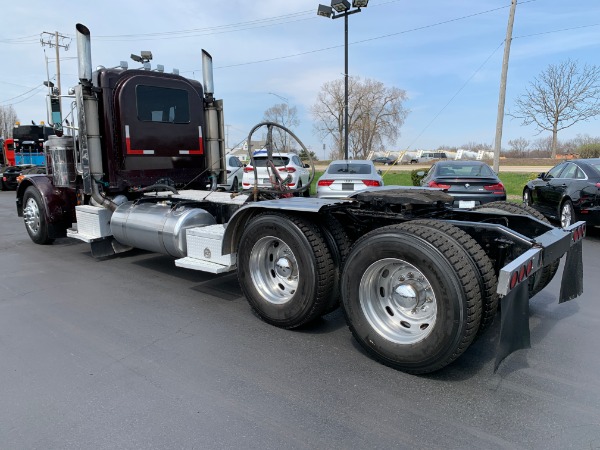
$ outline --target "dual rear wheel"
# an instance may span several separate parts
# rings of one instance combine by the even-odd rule
[[[355,338],[376,359],[392,367],[412,373],[427,373],[444,367],[463,353],[478,333],[491,323],[498,299],[494,296],[495,280],[491,264],[478,244],[456,227],[446,224],[442,226],[435,221],[425,221],[385,227],[372,231],[357,241],[350,252],[348,238],[341,228],[326,223],[320,224],[304,218],[274,213],[264,213],[251,220],[243,233],[238,250],[238,276],[242,290],[253,310],[266,322],[284,328],[294,328],[307,323],[335,308],[340,291],[347,322]],[[336,284],[341,275],[341,288]]]

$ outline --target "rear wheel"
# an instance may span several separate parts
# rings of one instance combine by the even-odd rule
[[[232,183],[231,190],[233,192],[238,192],[239,190],[239,182],[237,177],[235,177]]]
[[[529,297],[531,298],[547,286],[551,281],[558,270],[560,262],[560,258],[543,267],[540,271],[536,272],[529,280]],[[477,209],[494,209],[515,214],[525,214],[530,215],[543,222],[550,223],[548,219],[544,217],[544,215],[530,206],[524,205],[518,205],[507,202],[498,201],[500,202],[493,202],[474,208]]]
[[[23,201],[23,216],[26,229],[32,241],[38,244],[44,245],[52,243],[54,241],[49,236],[47,219],[46,218],[44,204],[40,193],[35,187],[31,186],[25,190]]]
[[[334,265],[334,283],[331,295],[323,314],[327,314],[337,309],[340,304],[340,283],[343,265],[349,254],[351,246],[351,242],[346,232],[338,220],[331,216],[326,216],[321,223],[321,230],[329,248]]]
[[[529,188],[525,188],[523,192],[523,204],[529,206],[533,205],[532,204],[532,201],[531,192]]]
[[[482,247],[468,234],[462,230],[446,222],[435,220],[417,220],[409,222],[412,225],[416,225],[434,228],[443,232],[450,238],[456,241],[468,253],[473,271],[477,276],[480,287],[482,303],[481,308],[482,309],[480,326],[477,334],[479,335],[491,325],[496,315],[498,309],[497,278],[494,271],[494,266]]]
[[[294,328],[304,324],[320,316],[327,306],[334,286],[334,265],[330,251],[318,227],[306,219],[274,213],[266,213],[258,216],[248,223],[241,238],[238,250],[237,272],[241,288],[253,310],[266,322],[282,328]]]
[[[349,327],[357,341],[374,357],[381,362],[397,369],[412,373],[426,373],[441,369],[462,354],[473,340],[479,327],[481,315],[480,287],[472,274],[472,268],[468,261],[469,257],[463,248],[441,231],[417,225],[404,224],[384,227],[373,231],[361,238],[354,246],[344,266],[342,280],[342,300]]]
[[[561,206],[560,214],[560,218],[561,228],[565,228],[569,226],[575,222],[575,214],[573,206],[571,201],[566,199]]]

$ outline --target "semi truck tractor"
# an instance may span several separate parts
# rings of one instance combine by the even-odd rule
[[[89,243],[93,256],[106,258],[136,248],[172,256],[177,267],[219,274],[236,270],[242,292],[255,313],[268,324],[287,329],[299,328],[341,307],[353,336],[373,359],[399,370],[419,375],[441,369],[459,357],[490,326],[501,308],[501,327],[495,367],[513,351],[530,346],[528,312],[530,298],[546,287],[557,273],[561,257],[565,256],[559,302],[575,299],[583,291],[582,244],[586,225],[581,221],[565,229],[555,227],[529,207],[502,202],[483,205],[469,210],[449,208],[450,194],[438,189],[389,186],[364,190],[342,199],[320,199],[303,195],[310,186],[290,186],[287,170],[269,159],[270,187],[261,178],[249,189],[234,193],[219,189],[226,176],[223,101],[215,98],[211,56],[202,50],[203,83],[164,71],[98,67],[92,71],[90,30],[82,24],[76,24],[79,83],[69,92],[75,124],[71,136],[50,136],[46,144],[48,174],[26,176],[17,189],[16,207],[33,242],[43,246],[65,236]],[[266,126],[268,136],[281,125],[268,122],[254,126],[247,138]],[[286,129],[303,149],[304,145],[292,131]],[[255,165],[252,151],[247,171]],[[267,142],[267,154],[273,154],[273,146]]]

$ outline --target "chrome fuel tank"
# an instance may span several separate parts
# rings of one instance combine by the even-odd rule
[[[184,205],[176,207],[165,203],[126,202],[118,207],[114,212],[111,219],[111,231],[115,239],[122,244],[179,258],[187,256],[186,237],[186,229],[216,224],[214,217],[205,210]]]

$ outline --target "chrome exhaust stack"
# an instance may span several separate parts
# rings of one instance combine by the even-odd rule
[[[94,201],[98,204],[113,211],[116,209],[116,205],[108,198],[101,194],[98,187],[98,183],[102,178],[103,174],[100,129],[97,98],[92,91],[91,35],[89,30],[85,25],[77,23],[76,28],[76,34],[79,78],[80,82],[76,89],[76,100],[79,117],[79,143],[82,179],[85,194],[91,195]]]
[[[211,174],[211,190],[216,190],[218,184],[222,184],[226,182],[226,172],[224,160],[225,151],[224,128],[223,101],[214,99],[214,84],[212,56],[204,50],[202,50],[202,64],[204,91],[205,117],[205,140],[207,144],[207,148],[206,155],[208,168]]]

